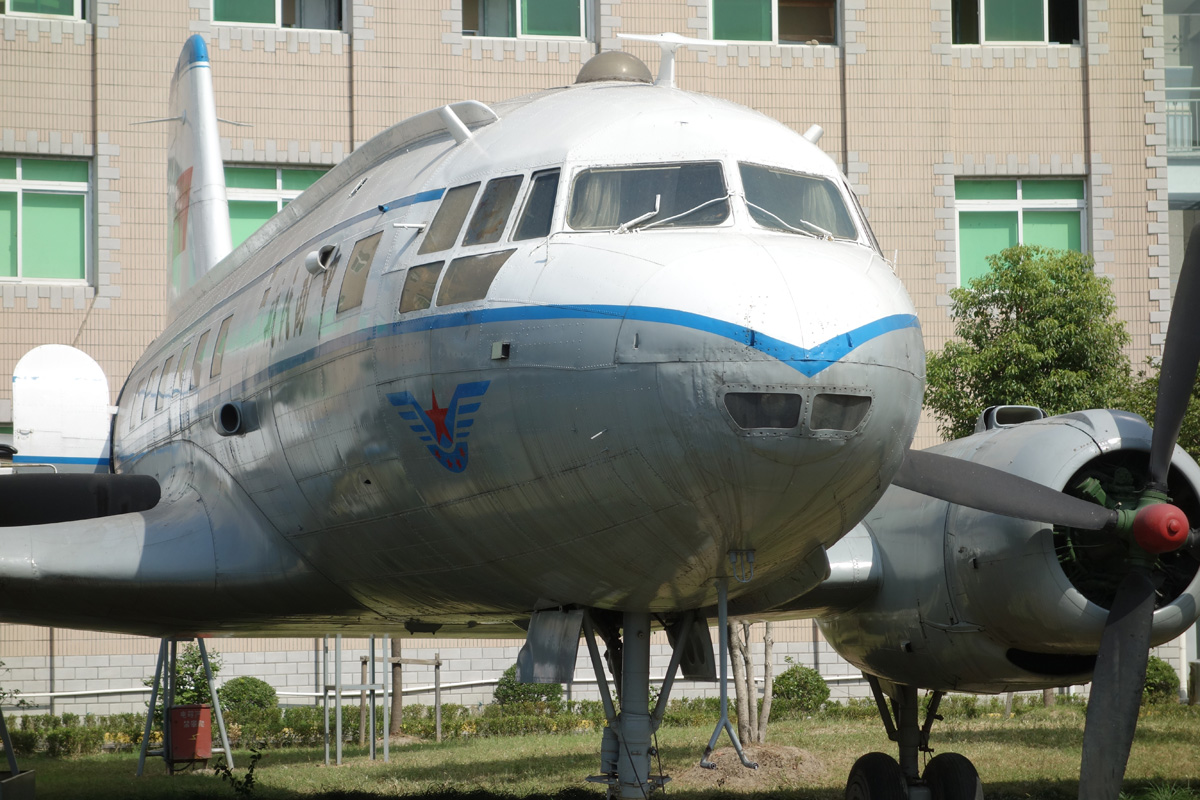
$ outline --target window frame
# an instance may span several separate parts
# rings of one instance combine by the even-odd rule
[[[1041,40],[990,40],[986,38],[986,5],[988,0],[977,0],[978,19],[976,33],[977,43],[951,43],[956,47],[972,47],[995,46],[1015,47],[1038,46],[1078,47],[1082,45],[1083,21],[1083,4],[1075,0],[1077,19],[1076,29],[1080,35],[1080,43],[1050,41],[1050,4],[1055,0],[1041,0],[1042,12],[1042,31],[1043,35]],[[992,2],[1005,2],[1005,0],[990,0]],[[954,26],[952,18],[951,22],[952,34]]]
[[[600,172],[645,169],[651,170],[704,164],[716,166],[726,193],[724,197],[728,205],[726,218],[714,225],[652,226],[650,230],[672,231],[685,230],[717,230],[737,226],[737,214],[734,209],[731,178],[728,163],[719,156],[698,160],[638,162],[632,163],[586,163],[575,165],[570,169],[565,189],[561,172],[556,197],[555,214],[562,213],[558,230],[553,227],[556,218],[552,216],[551,235],[557,232],[577,234],[611,233],[619,226],[628,222],[619,223],[613,227],[575,228],[570,223],[578,179],[586,172],[595,171]],[[651,219],[645,224],[650,225],[655,221]],[[532,186],[532,180],[527,185]],[[561,202],[561,212],[558,206]]]
[[[771,45],[785,47],[809,47],[814,46],[803,42],[781,42],[779,38],[779,0],[769,0],[771,8],[771,23],[772,35],[769,40],[743,39],[723,39],[717,38],[715,28],[715,10],[714,5],[721,0],[708,0],[709,37],[714,43],[737,45]],[[842,47],[844,42],[844,0],[834,0],[834,41],[830,43],[820,43],[815,46],[834,47]]]
[[[468,33],[465,27],[465,15],[462,19],[463,23],[462,37],[466,38],[479,39],[504,40],[531,39],[538,40],[575,42],[580,41],[589,41],[588,10],[592,3],[600,0],[578,0],[580,12],[580,36],[574,36],[528,33],[523,32],[523,22],[522,5],[526,0],[513,0],[515,9],[514,18],[514,32],[512,36],[495,36],[478,33]]]
[[[311,28],[296,26],[284,26],[281,21],[282,15],[282,0],[274,0],[275,10],[275,22],[268,23],[245,22],[218,20],[216,13],[216,0],[211,0],[209,8],[211,20],[213,25],[279,30],[345,32],[347,15],[346,0],[329,0],[338,4],[341,26],[336,28]]]
[[[307,189],[286,189],[283,184],[283,173],[290,171],[315,171],[320,170],[323,174],[328,172],[328,168],[318,166],[310,167],[269,165],[240,163],[226,163],[224,169],[244,169],[263,170],[274,169],[275,173],[274,179],[275,185],[273,189],[262,188],[226,187],[227,202],[246,202],[263,203],[272,202],[276,205],[274,214],[278,214],[286,204],[296,199]],[[313,183],[320,181],[319,176]]]
[[[1020,177],[998,176],[956,176],[955,184],[979,181],[1014,181],[1017,185],[1016,199],[954,199],[955,212],[954,216],[956,285],[962,287],[962,233],[961,212],[1017,212],[1017,246],[1023,245],[1025,237],[1024,212],[1059,211],[1077,211],[1080,216],[1080,252],[1090,252],[1087,222],[1088,200],[1088,182],[1085,175],[1070,176],[1032,176]],[[1023,186],[1026,181],[1043,182],[1080,182],[1083,188],[1083,197],[1076,199],[1025,199]]]
[[[15,160],[15,178],[0,178],[0,194],[16,194],[16,244],[17,274],[13,276],[0,276],[0,283],[45,284],[76,286],[86,286],[91,284],[93,259],[94,213],[93,189],[94,171],[91,159],[48,158],[32,157],[14,154],[0,154],[0,158]],[[25,257],[24,238],[24,196],[26,192],[34,194],[45,194],[79,196],[83,197],[83,278],[28,276],[22,275]],[[87,179],[81,182],[32,180],[24,178],[24,165],[25,161],[52,161],[83,164],[87,167]]]
[[[7,1],[3,7],[4,11],[0,11],[0,16],[10,16],[15,18],[38,19],[73,21],[84,21],[86,12],[86,0],[73,0],[73,13],[69,15],[32,12],[13,11],[9,7],[11,0]]]

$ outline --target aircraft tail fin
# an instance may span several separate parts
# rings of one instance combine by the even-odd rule
[[[200,35],[192,35],[186,42],[180,55],[170,88],[170,110],[172,125],[168,156],[168,173],[172,220],[169,248],[171,259],[170,304],[173,312],[186,291],[231,251],[229,211],[217,124],[211,69],[206,44]]]

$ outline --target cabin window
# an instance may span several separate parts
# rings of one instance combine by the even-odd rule
[[[132,430],[134,421],[139,410],[145,398],[144,391],[146,384],[146,380],[142,379],[137,386],[129,418],[128,430]]]
[[[401,313],[427,309],[431,307],[436,284],[444,262],[439,261],[432,263],[413,266],[408,270],[398,310]]]
[[[180,355],[176,374],[175,383],[181,393],[187,390],[184,383],[187,373],[188,358],[191,346],[189,342],[183,349]]]
[[[516,241],[547,237],[551,231],[552,220],[559,180],[559,169],[534,173],[529,193],[512,239]]]
[[[453,188],[446,192],[441,204],[430,225],[418,253],[422,254],[449,249],[456,241],[480,184],[478,182]]]
[[[163,407],[164,398],[170,398],[171,386],[170,381],[173,374],[174,356],[169,356],[163,366],[158,388],[155,404],[155,410],[158,411]]]
[[[381,231],[364,238],[356,243],[346,267],[336,311],[340,313],[361,306],[371,265],[383,233]]]
[[[159,371],[157,367],[151,373],[146,384],[146,394],[142,396],[142,402],[140,416],[142,420],[146,419],[148,413],[154,404],[150,402],[150,398],[154,392],[157,385],[157,380]]]
[[[500,240],[506,227],[512,208],[524,177],[518,175],[494,179],[488,182],[481,196],[478,204],[464,235],[462,244],[466,246],[480,244],[494,243]]]
[[[437,296],[437,305],[443,306],[483,299],[499,270],[515,250],[509,250],[500,252],[462,257],[452,261],[448,267]]]
[[[341,0],[213,0],[213,22],[226,23],[326,30],[342,30],[342,4]]]
[[[223,364],[223,357],[226,346],[230,324],[232,319],[232,315],[223,320],[219,328],[215,343],[211,369],[210,370],[210,378],[215,378],[219,376],[221,372]]]
[[[747,205],[755,222],[764,227],[777,230],[845,239],[856,239],[858,234],[852,217],[843,198],[834,182],[824,177],[803,174],[772,167],[741,163],[740,168]]]
[[[198,340],[192,365],[192,387],[198,387],[202,379],[202,368],[206,354],[206,347],[210,335],[210,331],[205,331]]]
[[[715,162],[664,164],[583,170],[574,180],[568,223],[575,230],[631,230],[635,228],[713,226],[723,223],[729,216],[728,194],[720,164]]]
[[[531,36],[582,37],[584,28],[584,0],[462,0],[462,19],[463,35],[472,36],[507,37]]]

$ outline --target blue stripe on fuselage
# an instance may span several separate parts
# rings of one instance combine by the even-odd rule
[[[920,327],[916,315],[901,314],[885,317],[834,337],[811,348],[804,348],[737,324],[689,312],[655,307],[604,305],[577,306],[526,306],[476,309],[416,318],[360,330],[338,337],[311,349],[271,364],[268,371],[270,378],[296,368],[310,361],[374,339],[425,331],[495,323],[565,319],[627,319],[676,326],[713,334],[742,344],[775,359],[809,377],[816,375],[866,342],[890,332]]]

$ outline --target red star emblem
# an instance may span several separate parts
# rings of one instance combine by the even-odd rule
[[[440,444],[443,440],[443,435],[448,441],[452,438],[445,424],[445,419],[448,409],[439,408],[436,399],[436,393],[431,391],[432,399],[432,408],[426,413],[434,425],[434,434],[436,441]]]

